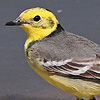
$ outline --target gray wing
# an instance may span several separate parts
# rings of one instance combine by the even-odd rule
[[[71,33],[65,33],[63,32],[55,36],[48,38],[46,38],[42,40],[35,43],[31,48],[31,49],[35,49],[35,50],[41,58],[40,60],[40,64],[43,66],[44,70],[50,73],[58,73],[66,75],[76,75],[89,78],[95,78],[100,79],[100,46],[91,41],[87,40],[87,39],[80,36],[75,35]]]

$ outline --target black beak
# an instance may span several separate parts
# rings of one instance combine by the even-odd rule
[[[7,26],[16,26],[26,24],[26,22],[22,22],[19,20],[14,20],[9,22],[8,22],[4,25]]]

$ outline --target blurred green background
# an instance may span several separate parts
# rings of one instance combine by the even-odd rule
[[[85,37],[99,44],[100,44],[100,0],[0,0],[0,100],[74,100],[73,96],[61,90],[54,87],[45,81],[33,71],[26,61],[24,53],[24,43],[26,39],[26,34],[21,28],[17,27],[10,27],[4,26],[5,23],[9,21],[14,20],[20,13],[26,9],[34,7],[43,7],[51,10],[57,17],[57,18],[61,24],[65,29],[69,31]],[[96,97],[99,99],[97,100],[100,100],[100,97]]]

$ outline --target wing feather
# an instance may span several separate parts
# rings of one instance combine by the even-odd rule
[[[48,38],[44,38],[44,39],[39,41],[32,44],[31,45],[27,50],[28,53],[27,53],[30,58],[34,58],[38,60],[39,59],[41,65],[43,66],[44,70],[50,73],[56,73],[66,75],[75,75],[84,77],[89,78],[95,78],[100,79],[100,46],[91,41],[87,40],[87,39],[70,33],[62,32],[63,33],[53,36],[55,37]],[[34,50],[30,50],[30,48],[32,49]]]
[[[100,60],[97,55],[96,58],[96,59],[89,61],[91,60],[85,61],[75,61],[71,59],[69,59],[65,61],[61,60],[63,61],[56,61],[46,60],[46,62],[41,61],[43,62],[41,63],[45,71],[49,72],[50,73],[55,73],[67,75],[76,75],[88,78],[93,78],[100,79],[100,63],[99,65],[100,61],[99,63]]]

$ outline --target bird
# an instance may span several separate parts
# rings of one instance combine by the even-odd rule
[[[70,32],[64,29],[59,22],[55,16],[50,10],[41,7],[37,7],[35,8],[31,8],[24,11],[14,20],[10,21],[5,24],[7,26],[17,26],[22,28],[27,34],[27,38],[24,46],[25,54],[27,60],[29,64],[33,69],[38,74],[45,80],[54,86],[61,89],[62,90],[71,94],[75,97],[76,100],[86,100],[84,99],[92,100],[96,100],[95,95],[100,95],[100,45],[99,45],[92,41],[82,36],[77,35]]]

